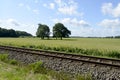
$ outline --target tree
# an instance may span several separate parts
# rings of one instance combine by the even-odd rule
[[[27,36],[32,36],[32,35],[24,31],[16,31],[12,29],[5,29],[0,27],[0,37],[14,37]]]
[[[41,37],[41,39],[44,39],[46,36],[49,40],[50,31],[49,27],[47,25],[39,24],[38,23],[38,28],[36,33],[37,37]]]
[[[70,33],[71,35],[71,31],[70,31],[61,23],[56,23],[53,27],[53,37],[56,37],[56,39],[59,38],[62,40],[62,37],[69,37]]]
[[[8,36],[13,37],[17,37],[17,35],[15,31],[16,30],[11,29],[6,32],[8,32]]]
[[[31,34],[24,31],[16,31],[17,36],[20,36],[18,37],[23,36],[21,37],[28,36],[33,36]]]

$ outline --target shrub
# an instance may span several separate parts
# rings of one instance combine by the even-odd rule
[[[29,65],[29,68],[32,69],[33,72],[36,73],[47,74],[47,72],[46,68],[43,67],[43,63],[40,61],[38,62],[36,62]]]
[[[13,65],[18,65],[19,64],[18,61],[14,60],[9,60],[9,63]]]
[[[8,54],[0,54],[0,61],[8,62]]]

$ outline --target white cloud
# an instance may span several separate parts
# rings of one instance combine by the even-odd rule
[[[31,24],[22,23],[12,18],[8,18],[10,19],[0,20],[1,22],[0,27],[8,29],[12,29],[16,30],[25,31],[30,33],[34,35],[35,35],[36,31],[38,26],[37,25]]]
[[[96,36],[96,32],[95,28],[94,28],[87,22],[83,20],[79,20],[75,18],[64,18],[62,19],[53,19],[54,23],[59,23],[59,22],[64,24],[69,30],[71,30],[72,35],[70,36],[85,36],[83,37],[87,36],[85,37],[90,36]]]
[[[16,26],[20,26],[20,25],[16,20],[11,18],[12,19],[8,19],[6,22],[9,24],[15,25]]]
[[[10,19],[1,20],[0,28],[1,27],[9,29],[13,29],[17,27],[20,27],[21,25],[21,23],[20,23],[16,20],[12,18],[8,18]]]
[[[60,5],[62,2],[61,0],[55,0],[56,3]]]
[[[102,27],[102,30],[101,30],[103,34],[103,36],[115,36],[120,34],[120,20],[118,19],[105,19],[101,21],[98,25]]]
[[[31,9],[32,8],[28,5],[22,4],[24,3],[19,3],[18,6],[23,8],[23,7],[30,11]]]
[[[105,19],[99,23],[100,26],[110,28],[116,28],[120,27],[120,20],[118,19],[111,20],[107,19]]]
[[[36,5],[38,2],[38,0],[35,0]]]
[[[27,10],[31,10],[31,7],[28,5],[26,5]]]
[[[45,7],[47,7],[47,4],[45,3],[42,5]]]
[[[66,18],[62,19],[61,20],[59,19],[53,19],[53,20],[55,23],[60,22],[62,23],[71,25],[76,26],[85,27],[89,27],[91,25],[89,23],[83,20],[77,20],[76,18],[70,19],[72,18]]]
[[[35,14],[39,14],[39,10],[38,9],[34,9],[33,11]]]
[[[23,7],[25,5],[23,3],[19,3],[18,5],[19,7]]]
[[[0,20],[0,24],[2,24],[2,20]]]
[[[61,0],[55,0],[55,2],[58,6],[58,11],[63,14],[68,15],[79,15],[80,13],[80,15],[82,14],[77,11],[78,7],[77,2],[73,1],[74,0],[69,0],[66,2],[65,2]]]
[[[104,3],[102,7],[102,12],[105,14],[107,14],[111,13],[112,9],[112,3]]]
[[[30,33],[35,36],[36,34],[36,30],[37,32],[38,25],[32,24],[22,24],[21,27],[14,28],[17,30],[25,31],[29,33]],[[22,26],[23,26],[23,27],[22,28]]]
[[[55,4],[53,3],[51,3],[49,4],[51,9],[54,9],[55,8]]]
[[[50,9],[54,9],[55,8],[55,4],[54,3],[50,3],[48,4],[44,3],[43,6]]]
[[[32,9],[31,6],[27,5],[25,5],[22,3],[18,4],[19,7],[24,7],[28,10],[31,11],[36,14],[39,14],[39,10],[37,9]],[[34,1],[37,2],[37,0]]]
[[[70,36],[82,36],[86,37],[91,36],[96,36],[96,33],[98,33],[96,30],[96,28],[90,27],[78,27],[74,26],[68,27],[71,25],[66,26],[70,29],[68,30],[71,30],[72,35]],[[101,34],[97,35],[98,36]]]
[[[66,15],[77,15],[81,17],[84,15],[83,12],[78,12],[78,6],[77,2],[76,2],[72,0],[64,0],[66,1],[60,0],[54,0],[54,2],[50,3],[44,3],[43,6],[47,8],[52,9],[57,8],[57,13],[63,14]]]
[[[115,8],[112,3],[104,3],[102,7],[102,11],[104,14],[108,14],[113,16],[114,17],[120,17],[120,3],[118,3],[118,4]]]

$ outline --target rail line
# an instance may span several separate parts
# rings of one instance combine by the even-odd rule
[[[25,48],[14,47],[10,46],[6,46],[0,45],[0,49],[2,50],[13,51],[25,53],[31,54],[35,54],[45,56],[57,58],[63,59],[67,59],[73,61],[79,61],[93,64],[97,64],[102,65],[114,67],[120,67],[120,59],[116,59],[106,58],[91,56],[83,55],[78,54],[80,55],[75,54],[71,54],[58,52],[46,51],[42,50],[38,50]]]

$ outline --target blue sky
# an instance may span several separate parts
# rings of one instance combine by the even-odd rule
[[[120,1],[118,0],[0,0],[0,27],[9,29],[13,28],[11,29],[26,31],[34,35],[36,34],[36,32],[39,23],[48,25],[50,28],[52,33],[52,27],[53,27],[55,23],[60,22],[64,24],[70,31],[71,29],[72,35],[70,36],[85,36],[83,37],[90,36],[111,36],[120,35]]]

